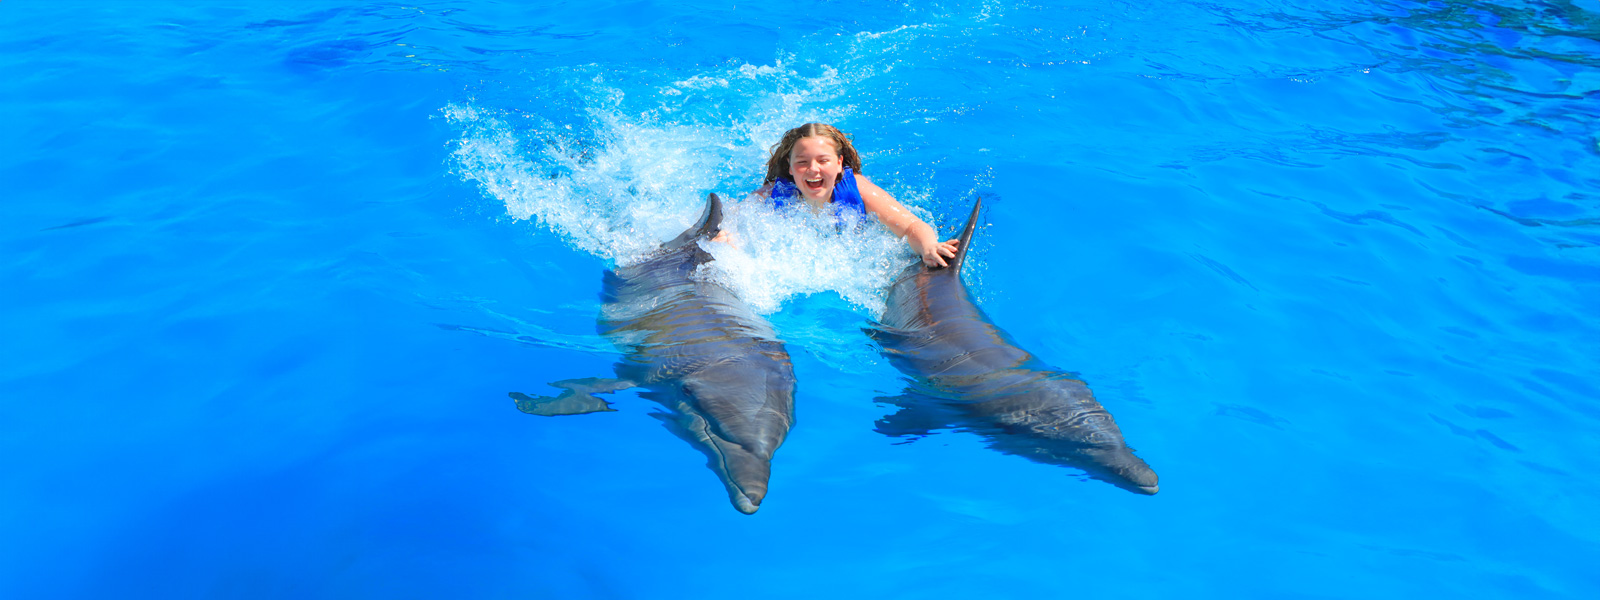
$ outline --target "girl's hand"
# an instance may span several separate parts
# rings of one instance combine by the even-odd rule
[[[948,267],[947,258],[954,258],[957,252],[958,244],[957,238],[946,241],[929,244],[921,250],[922,260],[927,267]]]

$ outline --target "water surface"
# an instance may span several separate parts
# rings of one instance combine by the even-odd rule
[[[1600,6],[1593,2],[1308,2],[827,3],[770,7],[730,3],[283,2],[249,6],[12,0],[0,4],[1,220],[0,452],[0,597],[194,597],[871,597],[1584,598],[1599,592],[1600,406]],[[699,454],[661,428],[637,394],[615,394],[617,412],[551,420],[517,413],[506,392],[551,393],[547,381],[607,374],[617,354],[594,330],[601,273],[687,226],[708,191],[737,198],[760,183],[766,150],[784,130],[807,121],[833,122],[855,136],[868,176],[949,233],[978,196],[988,204],[968,279],[989,314],[1027,350],[1086,379],[1163,483],[1153,498],[986,449],[977,436],[949,431],[908,443],[873,430],[905,383],[858,330],[872,317],[885,272],[905,256],[892,239],[777,226],[751,210],[739,223],[752,242],[724,258],[724,278],[772,321],[795,357],[798,423],[775,461],[771,492],[756,516],[737,514]]]

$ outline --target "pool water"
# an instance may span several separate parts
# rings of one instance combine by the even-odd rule
[[[1038,598],[1591,598],[1600,591],[1600,140],[1600,3],[1577,1],[841,2],[771,6],[730,2],[211,3],[11,0],[0,3],[0,324],[0,454],[0,598]],[[987,313],[1026,350],[1085,379],[1162,482],[1160,495],[1139,496],[1070,470],[995,452],[967,431],[897,439],[874,430],[907,383],[864,335],[889,276],[910,257],[888,234],[776,219],[742,197],[761,183],[767,150],[788,127],[829,121],[853,135],[868,176],[949,235],[979,197],[986,203],[966,279]],[[712,191],[730,199],[739,248],[719,250],[715,276],[767,317],[788,344],[799,383],[796,426],[775,460],[770,495],[753,517],[737,513],[700,453],[665,430],[635,390],[611,395],[617,412],[547,419],[518,413],[507,393],[554,394],[553,380],[609,375],[619,353],[595,331],[601,276],[687,227]]]

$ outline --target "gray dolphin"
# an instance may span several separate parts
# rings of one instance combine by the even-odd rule
[[[736,509],[746,514],[755,513],[767,492],[771,460],[792,426],[795,383],[790,356],[770,325],[724,287],[690,277],[702,265],[714,259],[699,244],[718,235],[723,214],[720,198],[712,193],[702,220],[640,262],[608,271],[604,277],[599,330],[626,354],[615,366],[617,379],[579,379],[551,383],[567,391],[554,398],[511,394],[521,412],[549,416],[611,411],[609,404],[593,395],[635,387],[646,389],[640,395],[666,406],[671,412],[657,415],[670,429],[708,456],[708,466],[720,476]]]
[[[1139,493],[1154,494],[1159,490],[1157,474],[1126,445],[1119,427],[1082,380],[1048,365],[1015,345],[974,303],[959,275],[982,203],[978,201],[959,238],[958,253],[946,268],[926,268],[920,261],[904,270],[891,285],[882,321],[867,330],[893,364],[915,380],[907,395],[886,400],[901,406],[902,410],[879,421],[877,431],[894,436],[923,435],[934,429],[962,429],[982,434],[994,449],[1044,463],[1077,467],[1094,477]]]

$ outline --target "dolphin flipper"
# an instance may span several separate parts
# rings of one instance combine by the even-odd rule
[[[559,416],[585,414],[597,412],[614,412],[609,403],[593,394],[603,394],[636,387],[634,383],[626,380],[593,378],[556,381],[548,385],[566,389],[556,397],[531,397],[518,392],[512,392],[508,394],[514,400],[519,410],[525,413],[542,416]]]
[[[925,331],[902,329],[889,326],[874,322],[867,326],[860,328],[868,337],[882,346],[891,347],[896,344],[917,343],[925,343],[932,340],[933,336]]]
[[[875,431],[884,435],[897,438],[910,438],[896,444],[909,443],[933,434],[936,430],[950,430],[960,427],[960,415],[938,399],[908,389],[900,396],[875,398],[874,402],[900,407],[897,412],[884,416],[875,422]]]

